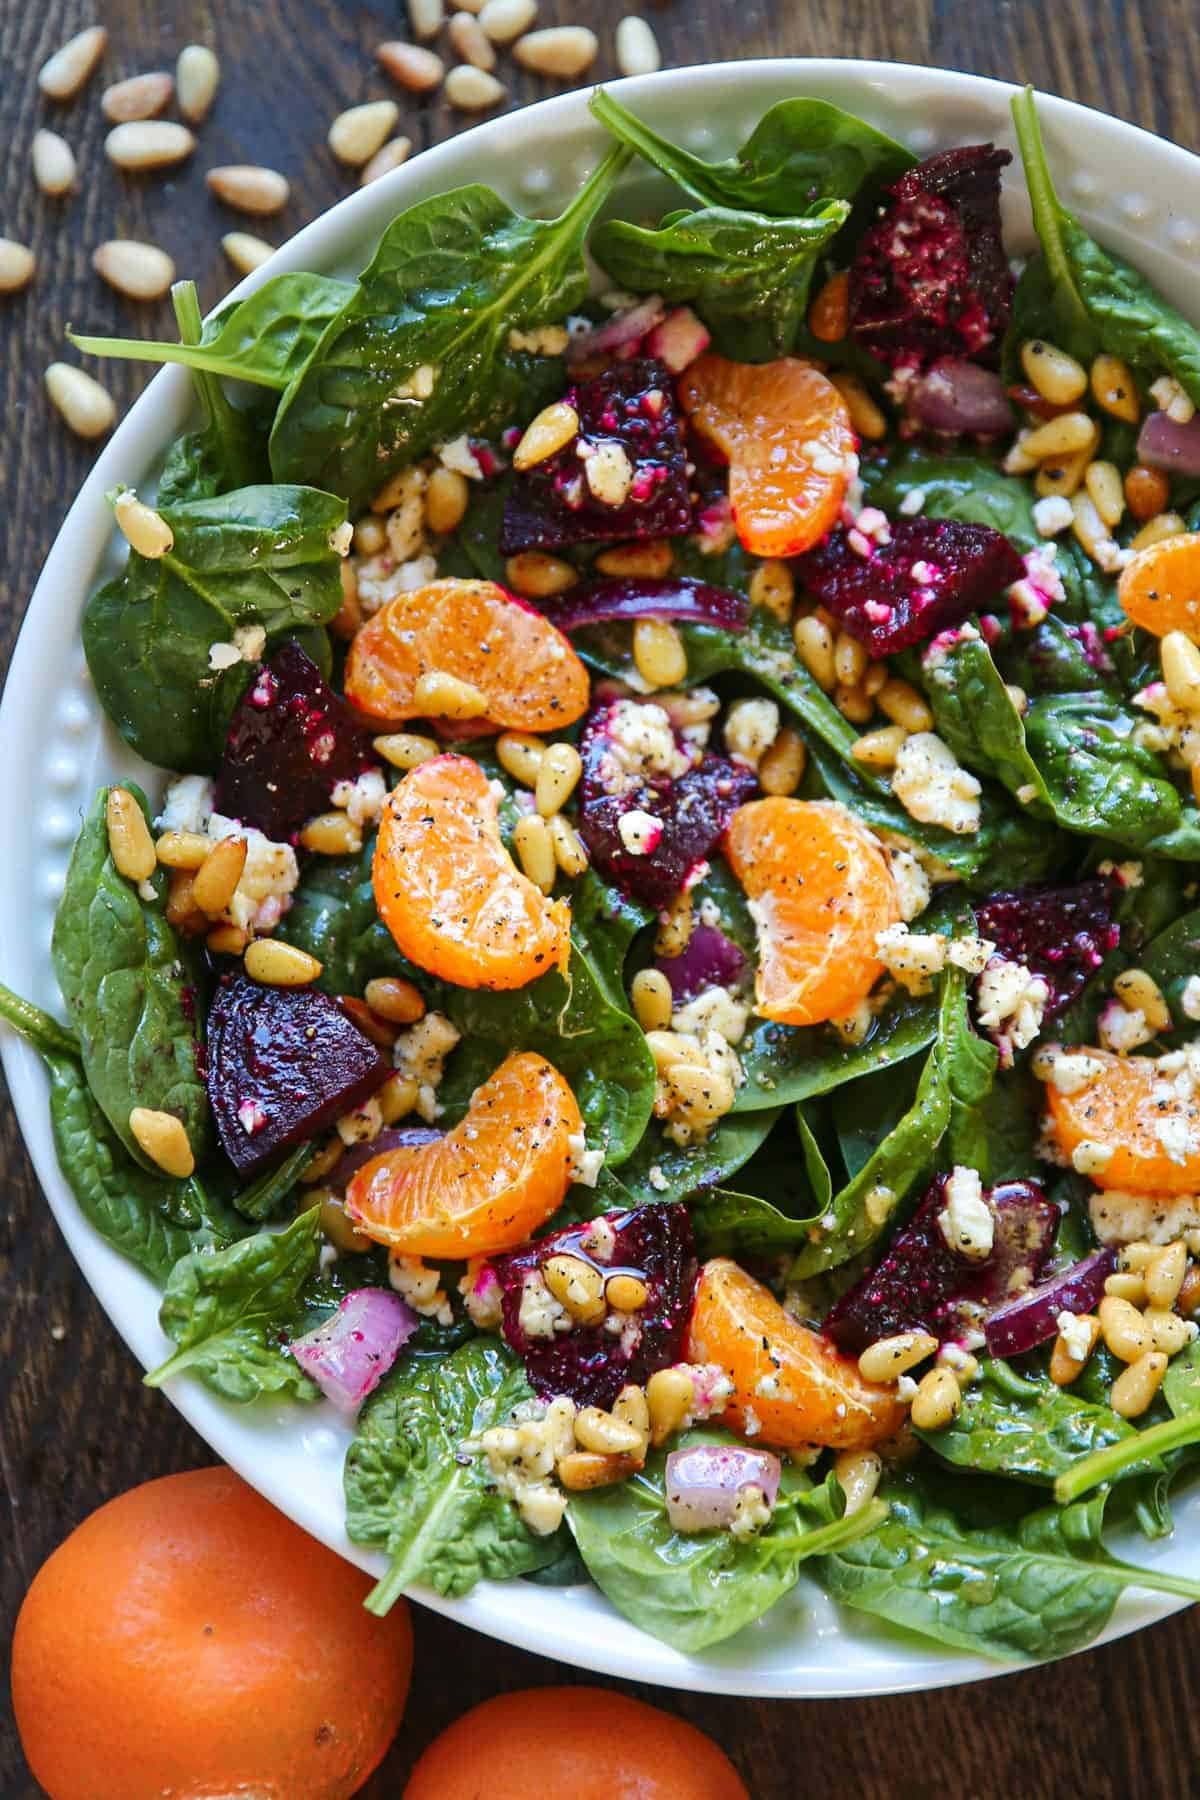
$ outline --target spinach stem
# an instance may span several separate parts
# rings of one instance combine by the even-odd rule
[[[1015,1399],[1039,1399],[1044,1391],[1040,1384],[1022,1377],[1005,1360],[997,1358],[988,1361],[986,1371],[993,1384],[1009,1397]]]
[[[798,1551],[806,1557],[826,1554],[858,1540],[884,1523],[890,1515],[890,1505],[877,1497],[854,1513],[808,1532],[764,1537],[760,1542],[761,1549],[770,1555],[791,1554]]]
[[[114,356],[129,360],[174,363],[266,387],[274,391],[281,391],[286,384],[273,373],[269,375],[249,364],[241,367],[218,355],[208,346],[149,340],[132,340],[87,336],[76,333],[68,327],[66,334],[70,342],[82,352],[100,356]]]
[[[1066,1505],[1100,1484],[1111,1480],[1131,1464],[1200,1442],[1200,1410],[1145,1429],[1094,1452],[1075,1463],[1055,1481],[1055,1500],[1061,1505]]]
[[[75,1034],[52,1018],[49,1014],[0,984],[0,1016],[43,1055],[63,1054],[78,1058],[81,1050]]]
[[[1062,233],[1063,210],[1053,186],[1036,108],[1033,87],[1028,85],[1012,99],[1011,109],[1032,208],[1034,224],[1048,268],[1062,297],[1068,299],[1080,323],[1088,323],[1088,312],[1075,284]]]

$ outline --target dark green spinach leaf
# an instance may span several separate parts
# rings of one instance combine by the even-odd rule
[[[269,474],[265,433],[250,414],[233,406],[216,376],[195,371],[192,380],[206,420],[201,430],[176,439],[170,447],[157,486],[157,505],[167,508],[260,482]],[[172,294],[182,346],[199,344],[202,333],[199,306],[194,283],[182,282],[174,286]]]
[[[917,1433],[944,1461],[979,1474],[1002,1475],[1039,1485],[1049,1485],[1083,1455],[1135,1435],[1135,1429],[1105,1404],[1087,1400],[1069,1388],[1061,1388],[1041,1376],[1015,1383],[998,1378],[997,1366],[985,1358],[979,1379],[964,1390],[962,1411],[944,1431]],[[1121,1473],[1135,1477],[1147,1472],[1145,1465],[1132,1464]]]

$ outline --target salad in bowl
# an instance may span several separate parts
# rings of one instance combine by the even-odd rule
[[[560,218],[524,218],[480,185],[422,200],[394,218],[358,281],[286,272],[202,322],[191,286],[176,289],[179,344],[76,339],[82,349],[187,365],[203,423],[171,446],[154,497],[111,495],[129,558],[87,603],[82,639],[98,702],[127,746],[163,775],[157,792],[106,784],[81,826],[53,932],[63,1022],[3,990],[0,1012],[45,1058],[58,1163],[85,1217],[157,1284],[171,1357],[147,1380],[186,1375],[232,1403],[328,1403],[354,1424],[344,1475],[348,1535],[391,1559],[368,1604],[381,1612],[412,1587],[461,1596],[482,1578],[593,1584],[636,1626],[695,1655],[765,1615],[806,1573],[837,1602],[950,1646],[1007,1658],[1062,1655],[1102,1631],[1124,1587],[1200,1596],[1200,1582],[1112,1555],[1106,1527],[1170,1533],[1170,1486],[1200,1440],[1200,335],[1130,264],[1089,237],[1056,195],[1029,93],[1013,106],[1040,249],[1015,270],[998,207],[1009,152],[977,143],[918,157],[825,100],[784,100],[725,163],[679,149],[603,90],[591,102],[614,144]],[[664,217],[624,218],[613,188],[639,157],[679,190]]]

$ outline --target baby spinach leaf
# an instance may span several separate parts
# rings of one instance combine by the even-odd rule
[[[175,440],[168,451],[157,489],[157,505],[164,507],[177,506],[188,500],[203,498],[258,482],[268,473],[265,434],[252,417],[232,404],[216,377],[196,371],[192,381],[206,419],[202,429]],[[200,343],[202,331],[198,299],[193,282],[179,282],[171,292],[183,346]]]
[[[861,1044],[845,1044],[829,1027],[790,1027],[771,1021],[753,1021],[737,1051],[748,1079],[735,1100],[735,1111],[740,1114],[805,1100],[830,1091],[869,1072],[890,1067],[926,1049],[936,1034],[936,1003],[928,997],[915,998],[899,991],[879,1015],[873,1033]]]
[[[510,332],[558,323],[587,297],[588,279],[582,250],[591,220],[630,153],[618,148],[608,155],[560,218],[545,222],[516,214],[485,186],[469,186],[419,202],[392,221],[351,297],[332,320],[281,402],[272,433],[271,460],[277,479],[316,480],[347,497],[356,512],[394,472],[464,432],[487,433],[530,417],[563,386],[562,362],[511,348]],[[431,392],[417,394],[416,371],[430,370]]]
[[[689,1202],[689,1212],[698,1247],[703,1257],[718,1255],[775,1255],[791,1250],[804,1240],[807,1230],[806,1219],[819,1209],[811,1199],[804,1218],[796,1218],[755,1193],[738,1192],[723,1186],[704,1190]]]
[[[175,536],[172,550],[157,560],[131,552],[125,570],[90,597],[81,629],[89,669],[105,710],[126,742],[151,762],[180,771],[209,772],[217,766],[229,716],[251,674],[249,664],[214,673],[208,664],[211,645],[230,641],[236,628],[257,623],[267,631],[269,645],[300,628],[325,624],[342,604],[338,559],[329,536],[347,517],[343,500],[305,487],[260,486],[187,502],[163,512]]]
[[[177,1347],[173,1355],[144,1378],[152,1388],[179,1374],[189,1371],[230,1401],[246,1403],[272,1393],[300,1399],[316,1399],[318,1390],[295,1361],[282,1350],[280,1340],[300,1320],[300,1292],[317,1265],[320,1239],[318,1208],[314,1207],[277,1234],[264,1230],[222,1250],[190,1253],[181,1258],[168,1277],[158,1318],[163,1331]]]
[[[1136,717],[1106,694],[1045,695],[1032,703],[1024,721],[1025,740],[1046,787],[1057,821],[1064,829],[1104,838],[1120,846],[1186,860],[1200,857],[1200,813],[1193,807],[1185,807],[1160,758],[1132,741]]]
[[[909,446],[884,458],[865,458],[862,473],[865,492],[872,503],[894,516],[909,497],[920,494],[922,516],[988,525],[1002,532],[1023,553],[1044,543],[1034,524],[1032,508],[1036,495],[1030,481],[1005,474],[995,458],[969,453],[943,454]]]
[[[54,967],[69,1015],[79,1034],[79,1051],[90,1090],[132,1159],[149,1169],[154,1167],[135,1139],[128,1121],[135,1106],[170,1113],[181,1121],[198,1159],[210,1129],[206,1089],[199,1070],[194,978],[186,964],[181,943],[165,915],[165,879],[160,870],[150,880],[151,899],[117,871],[109,850],[105,789],[101,789],[75,843],[55,921],[52,945]]]
[[[1097,671],[1088,659],[1085,645],[1069,630],[1067,621],[1053,613],[1031,630],[1013,634],[999,653],[1005,679],[1022,687],[1030,695],[1089,692],[1116,686],[1113,677]]]
[[[329,994],[362,995],[369,979],[394,975],[424,981],[425,977],[403,956],[378,914],[374,899],[371,872],[375,838],[373,832],[358,855],[343,857],[313,857],[307,861],[293,897],[293,904],[275,934],[317,958],[323,965],[317,985]]]
[[[590,868],[571,885],[572,933],[609,1001],[624,1010],[628,1005],[624,974],[625,961],[634,938],[655,916],[652,910],[626,894],[618,887],[603,880]]]
[[[1053,186],[1031,87],[1013,97],[1012,110],[1042,255],[1032,260],[1020,280],[1012,343],[1017,329],[1027,336],[1037,319],[1036,335],[1044,334],[1086,363],[1101,349],[1121,358],[1135,370],[1152,376],[1165,370],[1200,404],[1200,333],[1127,261],[1097,244],[1059,200]]]
[[[777,218],[720,207],[704,208],[652,230],[617,218],[604,221],[593,232],[589,247],[601,266],[619,287],[637,293],[657,293],[670,304],[691,303],[712,334],[715,349],[745,361],[765,361],[791,352],[805,315],[809,290],[819,254],[840,229],[851,208],[839,200],[806,217]]]
[[[1028,752],[1022,721],[987,645],[979,635],[959,635],[950,646],[924,658],[924,687],[934,715],[934,729],[954,752],[959,761],[978,774],[995,778],[1012,794],[1024,793],[1024,803],[1048,806],[1049,797],[1039,769]]]
[[[802,1561],[847,1543],[878,1526],[885,1510],[877,1504],[847,1518],[813,1522],[802,1510],[809,1478],[787,1463],[771,1523],[759,1534],[739,1541],[729,1531],[677,1532],[668,1519],[665,1492],[666,1452],[652,1452],[643,1471],[619,1485],[572,1495],[567,1518],[588,1573],[617,1610],[639,1627],[685,1653],[693,1654],[728,1638],[761,1615],[795,1585]],[[737,1443],[724,1433],[709,1431],[686,1433],[678,1447],[696,1443]]]
[[[1059,1504],[1065,1506],[1093,1489],[1120,1479],[1131,1464],[1142,1470],[1147,1462],[1200,1445],[1200,1409],[1188,1409],[1173,1417],[1145,1426],[1131,1438],[1103,1446],[1075,1462],[1056,1478],[1054,1492]],[[1182,1405],[1186,1396],[1183,1387],[1176,1387],[1176,1399]]]
[[[1135,1429],[1105,1404],[1089,1401],[1069,1388],[1061,1388],[1046,1379],[1022,1382],[1019,1389],[997,1378],[997,1366],[985,1358],[979,1380],[964,1388],[962,1409],[950,1426],[938,1432],[918,1431],[918,1436],[948,1463],[981,1474],[1002,1475],[1039,1485],[1049,1485],[1074,1462],[1094,1450],[1136,1435]],[[1130,1465],[1122,1474],[1136,1477],[1146,1472],[1146,1463]]]
[[[483,1578],[510,1578],[552,1561],[559,1551],[556,1537],[537,1538],[525,1526],[512,1502],[497,1491],[484,1458],[462,1453],[462,1442],[506,1421],[516,1405],[533,1398],[520,1363],[499,1340],[480,1336],[443,1357],[411,1357],[403,1361],[364,1406],[345,1464],[346,1527],[352,1541],[385,1549],[392,1558],[391,1568],[366,1599],[369,1610],[382,1617],[407,1588],[423,1582],[444,1595],[462,1596]]]
[[[1200,907],[1184,914],[1155,936],[1137,958],[1138,965],[1152,975],[1162,991],[1177,1027],[1187,1031],[1195,1021],[1183,1010],[1182,997],[1185,984],[1200,971]]]
[[[852,1177],[862,1169],[913,1104],[921,1074],[914,1057],[904,1062],[860,1077],[854,1082],[835,1089],[830,1096],[831,1114],[847,1176]]]
[[[719,1120],[709,1137],[682,1149],[667,1138],[656,1120],[648,1125],[634,1151],[621,1167],[621,1181],[638,1204],[683,1200],[717,1186],[742,1167],[761,1146],[780,1115],[780,1108],[743,1115],[732,1113]]]
[[[699,205],[787,217],[798,215],[824,199],[854,199],[865,185],[883,186],[899,178],[916,160],[909,151],[863,121],[826,102],[806,97],[780,102],[768,110],[738,153],[723,161],[709,163],[670,143],[633,115],[602,87],[592,97],[590,105],[597,118],[621,141],[681,186]]]
[[[1200,1339],[1194,1339],[1192,1343],[1170,1360],[1163,1384],[1163,1395],[1172,1414],[1177,1418],[1200,1414]]]
[[[1122,1589],[1135,1586],[1196,1599],[1200,1583],[1154,1570],[1143,1570],[1110,1557],[1102,1542],[1103,1498],[1075,1505],[1038,1508],[1008,1522],[983,1523],[970,1512],[957,1513],[940,1504],[918,1474],[891,1479],[881,1492],[891,1509],[889,1518],[870,1534],[833,1552],[820,1563],[818,1577],[835,1600],[940,1642],[1007,1660],[1063,1656],[1087,1643],[1103,1628]]]
[[[282,392],[301,369],[332,319],[340,313],[355,292],[353,283],[302,271],[275,276],[250,296],[219,309],[197,336],[189,333],[182,343],[90,337],[68,331],[67,336],[75,347],[87,353],[133,360],[181,364],[215,377],[233,378]]]
[[[303,1143],[290,1151],[273,1167],[257,1177],[253,1183],[232,1194],[232,1203],[245,1219],[260,1221],[268,1219],[279,1210],[282,1204],[293,1192],[313,1156],[313,1144]]]

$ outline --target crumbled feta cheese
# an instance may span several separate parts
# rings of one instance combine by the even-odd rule
[[[350,1111],[340,1116],[336,1123],[337,1133],[346,1146],[372,1142],[382,1129],[383,1121],[379,1100],[372,1095]]]
[[[958,834],[978,832],[981,820],[980,782],[960,765],[949,746],[932,731],[911,734],[900,747],[892,777],[892,791],[912,817],[923,823],[939,825]]]
[[[750,1438],[760,1434],[762,1429],[761,1419],[755,1410],[751,1405],[745,1405],[743,1409],[743,1433],[746,1438]]]
[[[234,924],[261,934],[271,932],[291,905],[291,897],[299,881],[299,868],[295,853],[291,846],[274,842],[257,829],[245,827],[238,821],[213,812],[207,822],[207,835],[215,841],[232,836],[243,836],[247,846],[246,862],[227,913]]]
[[[770,1523],[773,1510],[761,1488],[754,1484],[748,1484],[738,1490],[729,1527],[730,1534],[740,1542],[756,1534]]]
[[[972,976],[981,974],[995,950],[994,942],[970,935],[949,940],[946,953],[947,961]]]
[[[502,1288],[496,1272],[484,1258],[471,1258],[458,1284],[458,1291],[463,1298],[467,1314],[478,1330],[490,1332],[499,1331],[502,1320]]]
[[[744,1036],[750,1013],[750,1002],[739,999],[723,986],[712,986],[703,990],[684,1005],[676,1009],[672,1016],[671,1027],[674,1031],[694,1035],[702,1039],[708,1032],[718,1032],[727,1044],[737,1045]]]
[[[461,474],[469,480],[478,481],[484,479],[484,472],[466,434],[461,435],[437,447],[435,452],[442,467]]]
[[[748,698],[734,701],[726,716],[724,733],[726,747],[730,755],[756,769],[763,756],[778,737],[780,725],[779,708],[774,701],[764,698]]]
[[[1150,393],[1158,408],[1166,414],[1174,423],[1187,424],[1193,418],[1196,408],[1188,393],[1174,377],[1165,374],[1150,385]]]
[[[1193,975],[1187,979],[1180,993],[1179,1004],[1184,1016],[1193,1021],[1200,1021],[1200,975]]]
[[[141,899],[148,904],[154,904],[158,898],[158,894],[153,882],[149,879],[142,879],[137,884],[137,891]]]
[[[188,775],[173,780],[168,786],[161,811],[155,823],[159,832],[176,831],[204,834],[213,811],[214,797],[214,783],[207,777],[200,775]]]
[[[388,790],[384,776],[377,768],[364,771],[355,781],[342,780],[334,786],[331,796],[333,806],[346,812],[351,822],[359,827],[378,823],[387,799]]]
[[[898,1400],[902,1403],[910,1403],[915,1398],[918,1388],[918,1383],[913,1377],[907,1374],[902,1374],[898,1379],[896,1385],[896,1392]]]
[[[327,540],[331,551],[340,557],[347,556],[352,546],[354,529],[352,523],[348,520],[344,520],[340,525],[330,532]]]
[[[599,1174],[606,1158],[603,1149],[588,1150],[583,1132],[568,1137],[568,1152],[570,1159],[568,1170],[569,1177],[574,1182],[593,1189],[597,1184]]]
[[[407,377],[392,390],[390,400],[428,399],[433,393],[436,381],[437,370],[434,365],[422,364],[410,372]]]
[[[649,1167],[648,1176],[649,1185],[657,1192],[665,1192],[669,1190],[670,1182],[659,1164],[654,1164]]]
[[[552,357],[562,355],[568,346],[569,336],[567,329],[560,325],[547,325],[524,331],[511,328],[508,335],[508,346],[510,350],[539,356]]]
[[[602,1215],[589,1223],[579,1239],[581,1249],[595,1261],[606,1264],[611,1262],[615,1253],[617,1242],[616,1231],[610,1220]]]
[[[393,1251],[389,1253],[388,1273],[389,1285],[419,1315],[430,1318],[446,1327],[454,1323],[453,1311],[445,1291],[440,1284],[441,1279],[439,1270],[426,1264],[421,1258],[408,1256]]]
[[[530,1338],[552,1338],[558,1330],[569,1329],[570,1320],[565,1308],[551,1292],[539,1271],[534,1270],[527,1273],[524,1279],[518,1315],[519,1328]]]
[[[1081,1364],[1085,1363],[1091,1354],[1092,1342],[1091,1330],[1087,1318],[1067,1310],[1062,1310],[1057,1314],[1055,1322],[1064,1351],[1071,1361]]]
[[[1157,1119],[1154,1124],[1154,1134],[1170,1160],[1180,1166],[1186,1165],[1192,1155],[1200,1149],[1200,1138],[1190,1125],[1186,1116],[1176,1114]]]
[[[234,643],[221,641],[210,645],[208,653],[208,666],[211,671],[219,673],[234,667],[242,660],[240,651]]]
[[[976,1017],[980,1027],[996,1036],[999,1043],[1011,1052],[1025,1048],[1038,1035],[1050,994],[1049,985],[1043,977],[1035,974],[1020,962],[993,956],[988,962],[979,978],[976,994]]]
[[[929,904],[932,893],[932,886],[928,875],[917,858],[909,851],[897,849],[890,852],[889,860],[902,920],[909,922],[919,916]]]
[[[949,1247],[972,1261],[984,1260],[991,1254],[994,1241],[994,1214],[983,1196],[981,1178],[975,1170],[957,1164],[945,1184],[945,1206],[938,1212],[937,1221],[942,1235]]]
[[[442,1111],[435,1094],[443,1076],[446,1059],[459,1042],[462,1035],[446,1016],[431,1010],[412,1025],[400,1031],[395,1042],[393,1057],[395,1068],[418,1084],[417,1113],[428,1123],[433,1123]]]
[[[1047,1046],[1036,1054],[1032,1063],[1033,1072],[1039,1079],[1049,1082],[1061,1094],[1070,1095],[1080,1091],[1104,1073],[1104,1064],[1097,1058],[1082,1051],[1067,1052],[1056,1046]]]
[[[945,966],[949,939],[938,933],[922,934],[912,933],[906,924],[898,923],[876,933],[875,941],[877,953],[886,970],[912,994],[919,995],[930,991],[932,976],[941,972]]]
[[[716,901],[710,896],[706,895],[702,898],[696,911],[697,922],[710,928],[718,928],[722,925],[723,916],[720,908]]]
[[[233,642],[242,660],[252,664],[260,661],[266,649],[267,635],[265,628],[259,624],[249,624],[236,628],[233,634]]]
[[[651,775],[662,774],[677,778],[692,768],[692,758],[677,745],[669,714],[663,706],[651,701],[619,700],[610,709],[607,722],[607,753],[602,773],[606,789],[611,792],[631,791]]]
[[[911,489],[901,500],[897,509],[902,516],[911,517],[919,514],[923,509],[926,499],[926,493],[923,488],[917,487]]]
[[[634,472],[633,466],[623,446],[615,440],[606,439],[590,446],[590,453],[584,457],[584,471],[588,487],[594,497],[603,505],[615,508],[623,506],[632,487]],[[582,456],[586,440],[580,439],[577,448]]]
[[[662,822],[652,814],[640,808],[635,808],[619,816],[617,823],[618,832],[625,850],[631,855],[638,856],[651,854],[661,839],[663,828]]]
[[[1141,1009],[1125,1007],[1119,999],[1113,998],[1104,1007],[1098,1020],[1098,1038],[1103,1047],[1119,1054],[1126,1054],[1151,1042],[1156,1034]]]
[[[1074,515],[1070,500],[1060,495],[1047,495],[1035,502],[1032,509],[1033,519],[1039,534],[1045,537],[1052,537],[1072,526]]]
[[[1100,1174],[1111,1163],[1114,1153],[1114,1148],[1097,1140],[1083,1139],[1076,1145],[1071,1154],[1071,1165],[1077,1173],[1087,1176]]]
[[[1089,1198],[1090,1220],[1097,1239],[1103,1244],[1123,1244],[1136,1241],[1165,1245],[1200,1229],[1200,1195],[1176,1196],[1149,1196],[1111,1189],[1094,1191]]]

